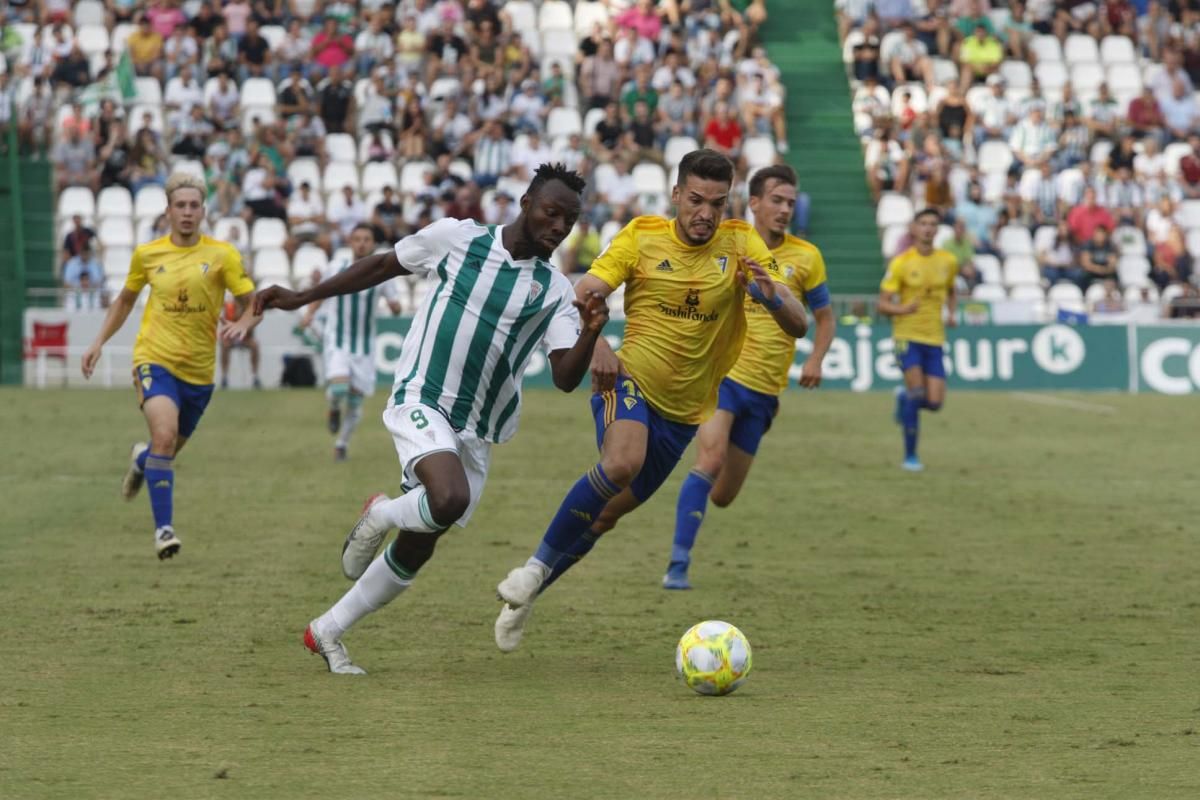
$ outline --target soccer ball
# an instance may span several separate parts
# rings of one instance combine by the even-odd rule
[[[727,622],[711,620],[699,623],[688,630],[679,641],[676,652],[676,668],[678,674],[690,688],[703,695],[723,695],[731,693],[743,683],[752,666],[752,656],[749,642],[740,630]]]

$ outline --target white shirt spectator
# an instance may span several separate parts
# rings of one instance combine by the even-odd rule
[[[1013,104],[1003,95],[989,94],[981,100],[980,122],[985,129],[1005,132],[1009,131],[1014,113]]]
[[[209,100],[213,116],[222,121],[229,121],[233,119],[240,100],[240,96],[236,84],[230,80],[226,88],[223,92],[218,84]]]
[[[386,61],[393,57],[395,50],[392,37],[382,30],[376,32],[368,28],[358,34],[354,43],[356,53],[360,55],[373,55],[378,63]]]
[[[168,82],[164,96],[164,104],[169,108],[178,109],[185,114],[190,112],[192,105],[202,105],[204,98],[203,89],[194,77],[185,84],[181,76],[176,76]]]
[[[1147,213],[1145,223],[1147,237],[1153,245],[1166,240],[1177,223],[1175,216],[1167,216],[1156,206]]]
[[[355,226],[367,220],[368,214],[365,204],[355,195],[348,203],[343,192],[331,197],[327,214],[327,218],[337,229],[342,239],[348,238]]]
[[[199,46],[195,38],[187,35],[181,37],[171,36],[166,39],[163,46],[163,53],[168,61],[181,64],[195,61],[199,54]]]
[[[523,91],[514,96],[510,103],[510,110],[517,120],[541,130],[542,126],[542,113],[545,108],[545,101],[540,94]]]
[[[1031,119],[1024,119],[1014,128],[1010,137],[1009,144],[1015,155],[1019,155],[1028,160],[1037,160],[1048,157],[1053,154],[1057,144],[1053,129],[1043,121],[1038,123]]]
[[[265,169],[257,166],[246,171],[242,180],[241,194],[246,202],[254,202],[269,199],[273,194],[271,190],[267,188],[265,182],[267,174]]]
[[[1157,152],[1152,155],[1145,153],[1138,154],[1134,160],[1134,170],[1137,175],[1142,178],[1149,178],[1158,176],[1164,173],[1166,164],[1162,152]]]
[[[442,129],[446,145],[451,149],[457,148],[464,138],[474,129],[474,125],[469,117],[460,110],[454,109],[453,116],[449,116],[452,108],[448,105],[435,114],[432,123],[433,130]]]
[[[681,66],[674,69],[664,64],[656,70],[651,79],[651,86],[661,93],[666,92],[674,81],[678,80],[686,90],[692,90],[696,84],[696,77],[690,68]]]
[[[632,175],[628,173],[624,175],[613,173],[610,178],[598,183],[597,190],[607,203],[616,206],[628,205],[636,195],[636,187]]]
[[[296,191],[290,196],[287,208],[287,218],[304,218],[321,217],[325,215],[324,204],[321,200],[318,193],[310,191],[308,199],[303,198],[301,191]],[[298,235],[315,234],[320,233],[320,227],[318,223],[311,221],[292,224],[292,231]]]

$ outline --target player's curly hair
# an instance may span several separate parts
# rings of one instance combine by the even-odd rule
[[[563,163],[542,163],[536,170],[526,193],[532,197],[545,183],[556,180],[562,183],[577,194],[581,194],[587,185],[582,176],[574,170],[570,170]]]
[[[197,189],[201,194],[202,198],[207,198],[207,187],[205,182],[201,177],[189,172],[175,172],[168,177],[165,186],[165,192],[169,203],[172,194],[177,190],[182,189]]]

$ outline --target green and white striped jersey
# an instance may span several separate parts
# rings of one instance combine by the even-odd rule
[[[323,302],[319,313],[324,316],[323,351],[342,350],[353,356],[371,355],[375,332],[374,319],[377,303],[380,296],[392,301],[398,300],[399,294],[394,281],[390,281],[357,293],[332,297]],[[344,260],[329,265],[323,276],[323,280],[330,278],[351,266],[351,260]]]
[[[551,351],[572,348],[579,335],[579,314],[573,305],[574,287],[564,275],[542,259],[515,260],[502,245],[501,228],[446,217],[395,244],[398,263],[415,274],[436,279],[417,311],[400,353],[391,404],[421,403],[439,409],[456,430],[496,444],[510,439],[516,431],[520,409],[522,376],[536,347],[543,344]]]

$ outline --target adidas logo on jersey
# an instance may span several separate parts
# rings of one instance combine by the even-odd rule
[[[674,270],[670,264],[668,259],[663,259],[655,268],[656,271],[663,272],[673,272]]]
[[[165,271],[165,267],[160,265],[156,270],[156,274],[163,274]]]

